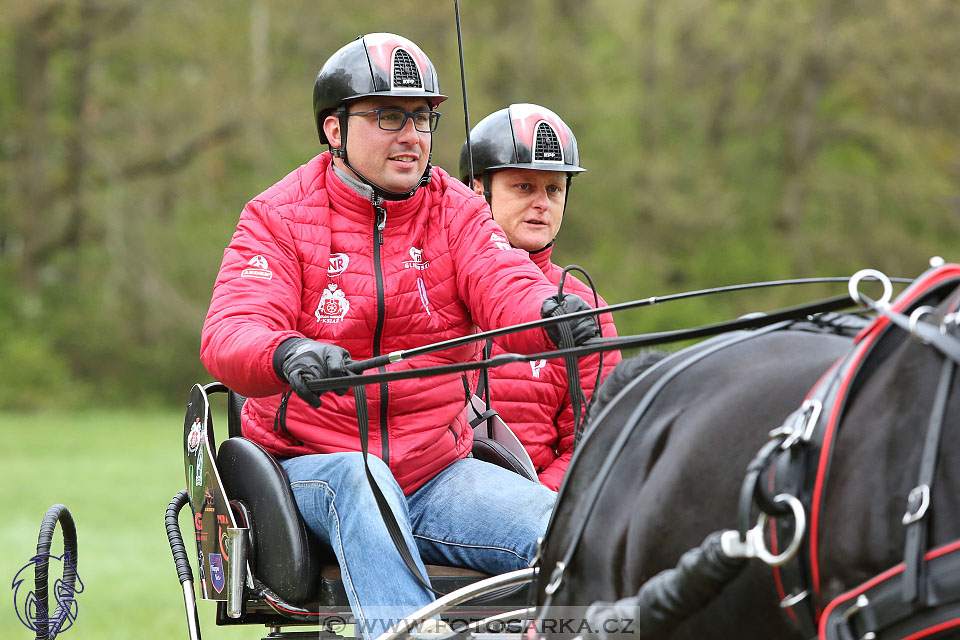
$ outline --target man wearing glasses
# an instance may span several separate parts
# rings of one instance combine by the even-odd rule
[[[398,524],[412,564],[424,576],[424,563],[460,566],[495,574],[527,567],[545,530],[556,494],[513,473],[470,457],[473,435],[466,419],[466,398],[476,376],[455,374],[366,385],[364,394],[315,395],[308,382],[344,375],[346,363],[539,318],[542,308],[553,316],[588,308],[579,296],[558,296],[555,288],[521,251],[512,249],[482,199],[444,171],[430,166],[432,137],[440,116],[434,109],[443,101],[433,64],[414,42],[392,34],[369,34],[340,48],[321,68],[314,87],[314,114],[321,142],[330,147],[247,204],[223,260],[202,334],[201,358],[212,375],[248,398],[242,413],[243,433],[280,458],[307,527],[335,551],[354,615],[365,638],[385,631],[379,624],[402,617],[434,600],[392,543],[373,492],[380,490]],[[473,344],[391,364],[387,372],[478,359],[481,346]],[[559,340],[557,328],[514,334],[503,341],[510,350],[531,353],[549,350]],[[596,335],[595,322],[589,316],[567,322],[579,344]]]

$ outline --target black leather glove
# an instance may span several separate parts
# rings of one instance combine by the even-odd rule
[[[559,316],[589,309],[592,309],[582,298],[574,294],[559,294],[547,298],[543,303],[541,309],[541,317],[545,318]],[[595,316],[584,316],[564,323],[571,328],[575,346],[581,345],[588,340],[600,336]],[[544,328],[551,341],[559,347],[561,341],[559,323]]]
[[[319,342],[306,338],[290,338],[280,343],[273,357],[273,366],[279,377],[289,383],[296,394],[313,408],[319,408],[321,404],[319,396],[309,389],[307,383],[326,378],[347,376],[346,363],[350,361],[350,353],[339,346]],[[345,387],[333,390],[339,395],[344,395],[349,389]]]

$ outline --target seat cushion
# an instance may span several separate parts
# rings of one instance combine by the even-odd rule
[[[227,495],[230,499],[243,501],[252,513],[253,551],[251,569],[256,577],[285,601],[298,606],[313,600],[319,590],[322,565],[331,563],[336,564],[336,560],[320,541],[310,535],[303,523],[296,505],[287,475],[274,457],[258,444],[242,437],[228,438],[222,443],[217,454],[217,466]]]
[[[254,548],[249,555],[251,569],[255,577],[289,604],[312,609],[349,606],[337,561],[330,548],[308,532],[300,516],[286,473],[274,457],[257,443],[239,436],[225,440],[220,446],[216,462],[228,499],[242,501],[249,510]],[[488,575],[470,569],[427,565],[427,572],[434,587],[445,593],[483,579]],[[522,604],[522,598],[517,598],[518,589],[509,589],[502,601]],[[507,451],[504,460],[508,464],[512,456]]]

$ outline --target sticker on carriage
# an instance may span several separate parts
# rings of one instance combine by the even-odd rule
[[[209,559],[211,582],[217,593],[222,592],[225,585],[225,576],[223,570],[223,559],[221,554],[210,553],[208,557]]]
[[[335,277],[341,275],[346,270],[349,263],[349,258],[347,254],[343,253],[335,253],[330,255],[327,273],[329,277]]]
[[[263,256],[258,254],[253,257],[248,263],[248,267],[241,272],[241,277],[248,277],[264,279],[268,280],[272,279],[272,271],[269,270],[269,266],[267,261]]]
[[[199,418],[197,418],[192,426],[187,439],[188,447],[189,452],[194,453],[200,445],[201,440],[204,436],[203,425]]]
[[[496,247],[502,250],[508,250],[512,248],[506,238],[495,233],[492,233],[490,239],[491,243],[492,241]]]
[[[339,323],[349,310],[350,304],[345,294],[335,283],[330,283],[324,291],[314,315],[317,319],[317,322],[330,323]]]
[[[404,268],[412,268],[418,270],[424,270],[429,267],[430,263],[429,261],[423,261],[423,253],[422,249],[411,247],[409,251],[412,260],[402,262]]]
[[[77,619],[78,607],[76,596],[85,590],[74,561],[68,552],[59,557],[49,554],[39,554],[32,557],[29,562],[20,569],[13,579],[11,588],[14,592],[15,611],[21,623],[32,632],[37,632],[38,636],[52,640],[59,634],[68,630]],[[51,602],[40,602],[35,591],[30,588],[35,586],[35,576],[38,568],[43,569],[50,575],[60,575],[66,577],[70,572],[74,577],[73,583],[65,579],[57,579],[51,594]],[[58,568],[57,563],[62,564],[62,569]],[[54,610],[49,612],[48,606]]]
[[[208,399],[202,385],[195,385],[192,389],[184,423],[184,464],[190,503],[193,514],[199,573],[201,597],[206,600],[226,600],[226,594],[220,581],[230,574],[230,558],[222,552],[220,539],[225,528],[237,526],[215,464],[213,432],[209,419],[210,412]],[[198,432],[198,441],[194,444],[191,435]]]

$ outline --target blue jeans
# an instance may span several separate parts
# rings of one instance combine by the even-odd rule
[[[370,455],[367,460],[375,479],[390,505],[422,575],[426,575],[423,563],[466,567],[494,575],[528,567],[534,556],[538,537],[544,534],[556,496],[554,492],[505,469],[472,458],[460,459],[446,468],[407,498],[380,458]],[[331,546],[339,562],[344,586],[359,629],[365,638],[377,637],[396,621],[433,601],[435,596],[415,579],[398,553],[388,533],[365,475],[361,452],[304,455],[280,462],[290,478],[293,494],[306,525],[317,536]]]

